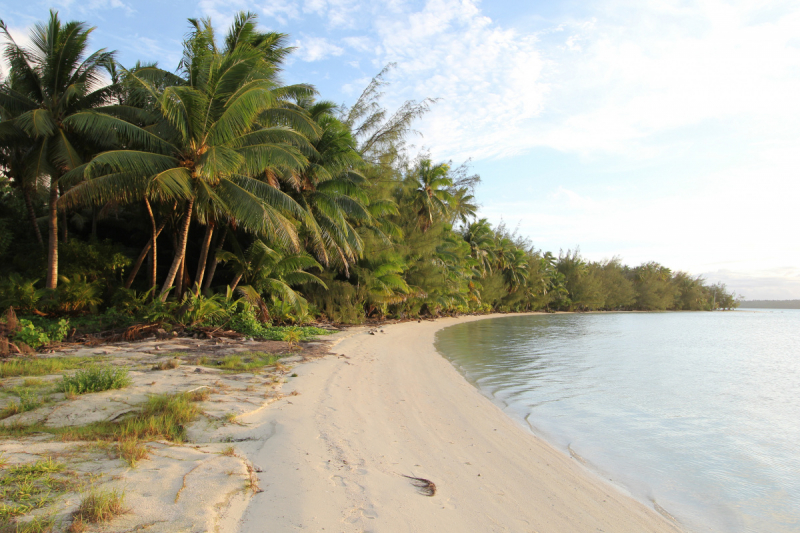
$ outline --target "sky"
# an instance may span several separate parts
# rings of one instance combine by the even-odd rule
[[[97,27],[91,45],[116,50],[121,64],[156,60],[164,68],[176,68],[189,17],[210,17],[223,33],[238,10],[255,11],[263,28],[288,33],[295,50],[285,68],[284,81],[313,83],[324,99],[351,105],[372,77],[393,62],[384,102],[391,110],[408,99],[438,98],[430,113],[415,125],[420,134],[411,140],[416,152],[429,152],[436,161],[468,162],[483,179],[476,192],[481,216],[516,229],[539,249],[557,251],[578,248],[586,259],[600,260],[618,256],[629,265],[652,261],[724,284],[747,299],[800,299],[800,223],[800,0],[725,1],[709,0],[516,0],[213,0],[156,2],[149,0],[32,0],[25,2],[0,0],[0,16],[22,42],[30,26],[47,18],[49,8],[58,9],[62,18],[84,20]]]

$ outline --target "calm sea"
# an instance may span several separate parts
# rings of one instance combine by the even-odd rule
[[[745,310],[730,312],[637,313],[513,316],[461,324],[439,331],[436,347],[479,389],[537,434],[568,453],[578,454],[596,472],[646,502],[659,504],[691,531],[795,533],[800,531],[800,310]]]

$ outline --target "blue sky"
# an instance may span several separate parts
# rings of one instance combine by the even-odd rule
[[[93,0],[20,3],[0,0],[0,15],[20,37],[53,6],[66,18],[78,18],[97,26],[93,45],[117,50],[122,64],[157,60],[163,67],[176,67],[188,17],[211,17],[222,32],[238,9],[258,12],[263,27],[289,33],[297,50],[285,70],[285,82],[312,82],[326,99],[351,104],[371,77],[389,62],[397,62],[385,100],[392,107],[407,99],[440,98],[430,114],[417,125],[423,136],[412,140],[419,150],[428,150],[437,160],[471,161],[484,180],[478,191],[484,217],[519,228],[539,248],[555,251],[579,246],[586,258],[601,259],[617,255],[630,265],[650,260],[717,280],[749,298],[800,298],[800,243],[797,217],[800,181],[800,1],[634,0],[579,1],[377,0],[227,0],[173,1]]]

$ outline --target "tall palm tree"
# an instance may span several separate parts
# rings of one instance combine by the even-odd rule
[[[205,265],[213,228],[221,220],[235,220],[238,227],[256,233],[265,233],[284,247],[298,249],[299,241],[293,224],[286,213],[302,219],[307,215],[290,197],[268,183],[264,176],[283,171],[299,171],[308,163],[301,150],[313,151],[305,137],[286,126],[261,127],[258,119],[276,103],[275,69],[264,57],[264,51],[244,44],[222,50],[218,48],[210,21],[191,21],[194,29],[186,41],[182,63],[183,83],[160,87],[147,72],[128,72],[127,79],[152,102],[153,126],[142,127],[105,113],[84,113],[71,119],[74,126],[89,134],[94,124],[115,130],[133,147],[104,152],[73,172],[88,179],[70,191],[76,199],[96,202],[118,197],[137,198],[147,195],[162,199],[179,199],[185,213],[179,227],[176,252],[161,291],[161,299],[165,301],[185,257],[190,222],[194,219],[207,228],[202,244],[200,264]],[[198,269],[197,287],[202,284],[202,270]]]
[[[452,194],[452,199],[450,203],[450,216],[451,225],[460,222],[465,228],[471,219],[475,219],[477,215],[478,206],[475,202],[474,194],[470,194],[470,189],[466,187],[459,187],[454,190]]]
[[[492,267],[496,259],[494,252],[495,245],[494,238],[494,233],[487,219],[483,218],[466,226],[463,231],[463,237],[470,247],[470,255],[476,260],[482,276],[492,272]]]
[[[32,46],[26,49],[16,43],[4,23],[0,20],[0,30],[7,41],[4,54],[10,66],[9,81],[0,88],[0,107],[4,116],[13,116],[12,124],[33,141],[33,146],[27,159],[28,173],[35,178],[49,178],[48,220],[49,236],[46,288],[55,289],[58,282],[58,215],[59,181],[67,172],[81,165],[93,148],[87,145],[84,133],[89,132],[97,145],[106,146],[114,136],[109,131],[95,125],[87,125],[84,132],[80,132],[68,120],[75,115],[105,104],[113,90],[113,86],[105,85],[101,73],[113,58],[113,53],[102,49],[87,55],[88,39],[93,29],[78,21],[62,23],[56,11],[51,11],[49,22],[36,24],[30,34]]]
[[[315,150],[309,157],[309,165],[298,173],[286,173],[282,178],[292,189],[291,195],[309,212],[308,223],[303,229],[306,244],[323,264],[348,272],[350,265],[360,257],[363,249],[363,241],[356,229],[357,224],[375,227],[376,223],[369,209],[369,200],[364,186],[367,181],[359,170],[364,164],[360,154],[356,151],[355,142],[348,127],[332,115],[335,105],[330,102],[314,102],[307,98],[299,103],[318,127],[320,134],[312,143]]]
[[[449,212],[453,198],[449,189],[453,184],[452,179],[448,176],[449,170],[449,165],[442,163],[435,165],[428,159],[423,159],[419,164],[412,178],[415,187],[414,196],[414,201],[418,207],[417,215],[420,228],[424,234],[430,228],[437,216],[446,216]]]

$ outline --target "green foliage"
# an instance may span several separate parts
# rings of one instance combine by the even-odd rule
[[[69,331],[69,322],[64,319],[52,322],[46,322],[43,327],[35,324],[30,320],[24,319],[19,319],[19,330],[14,334],[13,339],[16,342],[22,342],[34,349],[37,349],[52,343],[64,341]]]
[[[36,286],[39,280],[24,279],[19,273],[11,273],[8,277],[0,280],[0,308],[5,309],[13,306],[18,313],[29,313],[35,311],[42,298],[48,293],[43,289],[37,289]]]
[[[310,84],[282,85],[277,75],[290,51],[287,35],[258,31],[255,14],[239,13],[226,36],[219,40],[209,20],[191,20],[178,71],[139,64],[123,70],[108,52],[87,53],[88,26],[81,22],[62,22],[54,12],[27,49],[17,45],[6,31],[7,77],[0,86],[0,159],[4,170],[0,188],[0,305],[27,315],[71,316],[75,329],[85,334],[147,322],[190,329],[208,326],[231,328],[253,338],[282,338],[270,324],[305,324],[320,316],[339,322],[360,323],[367,319],[493,311],[725,309],[738,305],[727,289],[652,262],[631,268],[617,260],[589,262],[576,250],[553,256],[504,226],[476,219],[475,185],[481,180],[468,169],[422,155],[413,161],[406,149],[406,138],[434,101],[407,102],[394,111],[383,108],[381,99],[390,65],[375,77],[352,106],[342,107],[318,98]],[[51,327],[31,319],[14,338],[37,348],[64,338],[66,326]],[[36,218],[56,211],[64,215],[56,249],[48,248]],[[101,84],[106,69],[112,83]]]
[[[71,279],[64,276],[60,276],[61,282],[56,290],[52,306],[59,312],[71,314],[91,310],[96,310],[98,306],[102,303],[102,289],[98,281],[89,282],[86,277],[80,274],[74,274]]]
[[[57,390],[69,394],[81,394],[106,391],[106,390],[119,389],[128,386],[131,382],[126,369],[109,366],[95,366],[82,370],[78,370],[73,376],[65,376],[57,386]]]

